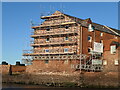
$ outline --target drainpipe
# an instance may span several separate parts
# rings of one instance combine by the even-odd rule
[[[80,26],[80,74],[81,72],[81,61],[82,55],[81,57],[82,53],[82,26]]]
[[[10,63],[9,71],[9,75],[12,75],[12,65]]]

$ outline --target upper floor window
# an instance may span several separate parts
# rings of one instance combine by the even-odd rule
[[[89,32],[94,31],[94,26],[93,28],[92,24],[89,24],[88,29],[88,31],[91,31]]]
[[[100,33],[100,36],[103,36],[103,33]]]
[[[49,49],[45,49],[45,52],[48,53],[49,51]]]
[[[46,42],[49,42],[50,39],[48,38],[46,38]]]
[[[48,31],[50,31],[50,28],[45,29]]]
[[[92,41],[92,37],[90,36],[88,36],[88,41],[91,42]]]
[[[110,50],[111,54],[115,54],[116,52],[116,45],[112,45],[111,47],[110,45]]]
[[[100,43],[103,43],[103,40],[100,40]]]
[[[68,48],[64,48],[64,52],[68,52]]]
[[[88,48],[88,52],[89,54],[92,50],[92,48]]]
[[[65,40],[68,41],[68,36],[67,37],[66,35]]]
[[[69,29],[69,26],[65,26],[65,29]]]

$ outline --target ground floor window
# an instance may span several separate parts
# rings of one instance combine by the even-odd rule
[[[119,64],[118,60],[115,60],[114,64],[117,65]]]
[[[107,61],[105,59],[103,62],[103,65],[107,65]]]
[[[66,60],[65,59],[64,64],[68,64],[68,60]]]
[[[49,62],[49,60],[45,60],[45,64],[48,64]]]
[[[110,46],[110,48],[111,54],[115,54],[116,52],[116,45],[114,45]]]

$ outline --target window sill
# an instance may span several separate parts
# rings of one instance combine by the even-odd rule
[[[110,54],[115,55],[117,53],[112,53]]]

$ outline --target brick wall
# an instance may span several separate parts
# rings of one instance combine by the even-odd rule
[[[118,60],[118,49],[116,53],[117,54],[111,54],[110,51],[105,51],[104,53],[104,57],[103,55],[104,59],[103,62],[106,61],[107,63],[108,64],[104,65],[104,69],[103,72],[118,72],[118,66],[120,65],[115,65],[115,60]]]
[[[4,74],[8,74],[9,72],[10,65],[0,65],[0,73]]]
[[[26,70],[26,66],[21,66],[11,65],[11,67],[12,72],[25,72]],[[0,74],[2,71],[2,74],[9,74],[10,66],[10,65],[0,65]]]
[[[100,43],[101,39],[103,42],[103,44],[105,48],[104,53],[105,60],[108,60],[109,64],[105,66],[106,71],[112,70],[113,71],[117,71],[117,70],[116,66],[112,66],[113,68],[113,69],[111,68],[110,70],[110,65],[113,65],[113,60],[117,58],[117,55],[112,55],[108,52],[110,51],[106,51],[106,47],[110,47],[110,43],[109,45],[107,45],[106,40],[114,39],[117,36],[108,33],[97,30],[92,31],[94,32],[89,32],[87,27],[84,27],[77,24],[73,24],[75,25],[69,25],[69,30],[75,30],[73,29],[78,30],[78,34],[68,35],[71,38],[75,38],[76,36],[77,40],[77,44],[74,43],[70,45],[66,44],[67,45],[62,45],[56,46],[58,45],[51,46],[48,44],[49,45],[42,47],[44,46],[34,46],[33,49],[34,50],[38,49],[38,51],[41,50],[49,49],[54,50],[52,49],[66,48],[70,48],[70,49],[74,47],[76,52],[76,54],[80,54],[80,51],[82,51],[82,53],[87,55],[89,54],[88,49],[88,48],[92,48],[93,51],[93,46],[94,42],[96,42]],[[77,61],[75,60],[70,61],[69,59],[68,63],[67,61],[63,60],[57,61],[59,60],[50,60],[48,64],[45,64],[45,61],[41,60],[37,61],[38,60],[34,60],[32,65],[27,66],[27,72],[36,72],[51,71],[56,72],[54,71],[58,72],[65,71],[71,72],[75,70],[71,69],[71,63],[73,63]],[[70,20],[74,21],[71,19],[75,19],[74,18],[69,17],[65,15],[64,19],[59,19],[59,17],[56,21],[56,19],[46,20],[42,25],[56,24],[61,22],[64,21],[72,21]],[[65,31],[65,27],[51,27],[51,29],[50,29],[49,33],[55,31],[55,32],[60,31],[66,32]],[[45,30],[48,28],[40,28],[40,30],[36,28],[35,33],[39,34],[41,33],[45,34],[44,33],[48,32],[48,31]],[[67,35],[60,35],[58,36],[53,36],[49,38],[51,39],[55,39],[52,41],[56,41],[55,40],[63,38],[64,39]],[[39,41],[44,40],[44,42],[46,42],[46,38],[48,38],[48,36],[43,36],[45,37],[34,37],[35,42],[36,41]],[[91,36],[92,38],[91,42],[88,42],[88,36]],[[60,51],[56,50],[54,51],[58,51],[54,53],[58,53]],[[102,37],[101,34],[101,33],[103,33]],[[62,40],[61,43],[63,43]],[[79,49],[83,48],[82,49],[82,50]],[[82,44],[81,42],[82,39]],[[56,12],[55,14],[57,14]],[[82,32],[82,36],[81,34]],[[36,53],[35,51],[34,53]],[[38,53],[40,52],[36,52]],[[66,65],[66,61],[67,63]],[[64,53],[64,50],[63,51]]]
[[[47,63],[45,63],[45,60],[34,60],[32,65],[30,65],[26,66],[26,72],[33,73],[39,72],[37,73],[46,72],[64,72],[71,73],[75,71],[75,69],[73,69],[74,65],[74,64],[78,64],[79,62],[79,60],[49,60],[49,62]]]
[[[88,54],[88,47],[91,48],[93,48],[93,43],[94,41],[100,43],[100,40],[103,40],[103,44],[105,47],[109,47],[111,45],[107,43],[106,44],[106,39],[107,41],[111,39],[115,39],[116,36],[117,38],[117,36],[109,34],[110,33],[107,33],[96,30],[92,32],[90,32],[89,33],[88,28],[84,27],[82,27],[82,35],[83,33],[82,38],[82,51],[84,54]],[[92,41],[90,42],[88,42],[88,36],[91,36],[92,37]],[[103,36],[100,36],[100,33],[103,33]]]
[[[12,69],[11,67],[12,71],[13,72],[25,72],[26,70],[26,66],[22,66],[12,65]]]

